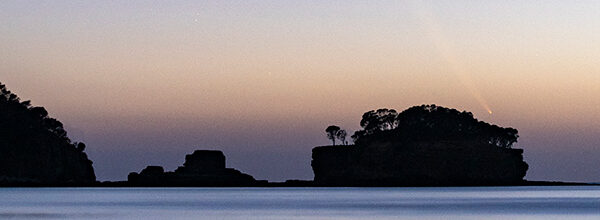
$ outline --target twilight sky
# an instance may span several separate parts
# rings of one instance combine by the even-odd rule
[[[530,165],[528,180],[600,181],[600,1],[215,1],[43,1],[1,0],[0,5],[0,80],[23,99],[31,99],[33,104],[46,107],[50,113],[64,123],[72,139],[85,142],[99,180],[124,180],[129,172],[139,171],[147,165],[160,165],[171,171],[183,163],[184,156],[196,149],[219,149],[224,151],[228,165],[261,179],[276,181],[288,179],[313,179],[310,164],[311,149],[315,146],[328,144],[324,131],[327,125],[336,124],[353,132],[358,126],[362,112],[383,107],[403,110],[411,106],[431,103],[473,112],[477,118],[494,124],[518,128],[521,136],[517,147],[525,149],[525,159]]]

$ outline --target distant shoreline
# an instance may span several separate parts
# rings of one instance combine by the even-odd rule
[[[555,181],[527,181],[523,184],[503,185],[401,185],[403,186],[395,185],[334,185],[318,185],[311,181],[305,181],[292,180],[284,182],[275,182],[259,181],[259,183],[250,185],[134,185],[125,181],[111,181],[99,182],[88,185],[52,184],[37,184],[33,183],[13,184],[0,184],[0,188],[67,188],[71,187],[78,188],[177,188],[181,187],[216,188],[291,188],[295,187],[318,188],[334,188],[339,187],[343,188],[347,187],[368,188],[407,188],[450,187],[508,187],[531,186],[600,186],[600,183],[565,182]]]
[[[393,109],[382,108],[365,112],[360,121],[361,128],[352,134],[353,145],[347,142],[348,132],[337,125],[329,125],[324,131],[332,145],[313,147],[311,164],[314,180],[288,180],[284,182],[270,182],[266,180],[257,180],[252,176],[234,168],[227,167],[225,154],[219,150],[197,150],[185,156],[185,163],[170,172],[161,166],[147,166],[139,172],[130,172],[125,181],[97,181],[92,162],[85,152],[86,144],[70,140],[63,124],[50,116],[46,108],[33,106],[30,101],[23,101],[15,94],[9,91],[4,84],[0,83],[0,160],[0,187],[455,187],[600,185],[596,183],[562,182],[558,181],[527,181],[525,177],[529,166],[524,160],[523,149],[513,148],[519,137],[517,128],[502,127],[479,120],[470,112],[439,106],[434,104],[414,106],[400,112]],[[336,146],[336,140],[343,144]]]

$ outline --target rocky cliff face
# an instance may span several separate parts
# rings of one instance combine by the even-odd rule
[[[225,167],[225,157],[221,151],[198,150],[187,156],[184,165],[178,168],[173,172],[164,172],[163,167],[153,166],[148,166],[139,173],[130,173],[128,177],[128,184],[135,186],[252,186],[257,184],[257,181],[251,176],[234,169]]]
[[[315,176],[315,183],[319,185],[342,186],[443,186],[466,185],[510,185],[521,184],[529,166],[523,161],[523,150],[517,149],[500,148],[492,145],[487,145],[475,142],[463,142],[421,141],[398,144],[389,143],[373,143],[367,146],[327,146],[313,148],[313,155],[312,166]]]
[[[0,84],[0,185],[11,185],[15,186],[28,185],[86,185],[95,182],[95,176],[92,163],[84,152],[85,145],[71,142],[67,136],[62,124],[57,120],[48,116],[48,112],[43,107],[32,107],[29,101],[21,102],[17,96],[6,89],[4,85]]]

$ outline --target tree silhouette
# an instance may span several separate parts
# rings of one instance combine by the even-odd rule
[[[396,119],[398,115],[397,110],[384,108],[382,109],[374,110],[364,113],[360,122],[360,126],[364,129],[354,133],[351,137],[355,140],[363,136],[370,135],[386,131],[395,129],[398,125],[398,121]]]
[[[86,146],[84,143],[78,142],[80,143],[76,143],[76,149],[81,152],[83,152],[85,150]]]
[[[342,130],[340,130],[336,133],[336,137],[340,140],[343,145],[347,144],[346,143],[346,140],[347,134],[346,130],[340,129]]]
[[[8,90],[4,84],[0,83],[0,177],[8,177],[16,180],[35,181],[40,183],[93,182],[95,178],[92,163],[84,152],[86,144],[80,143],[72,143],[62,123],[56,119],[49,117],[47,111],[42,107],[32,107],[30,101],[20,101],[17,95]]]
[[[374,140],[384,141],[389,140],[444,140],[475,141],[504,148],[511,148],[513,144],[517,142],[518,137],[518,131],[513,128],[504,128],[496,125],[492,125],[474,118],[472,113],[465,111],[461,112],[457,110],[434,105],[423,105],[412,107],[398,114],[394,109],[380,109],[367,112],[364,114],[360,123],[362,130],[356,131],[352,137],[356,143]]]
[[[332,140],[333,145],[335,146],[335,142],[337,135],[337,134],[340,130],[340,128],[339,126],[331,125],[332,126],[328,126],[325,131],[327,135],[328,139]]]

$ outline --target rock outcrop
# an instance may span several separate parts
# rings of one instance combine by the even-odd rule
[[[84,152],[85,147],[84,143],[72,143],[63,127],[62,123],[55,119],[48,116],[48,112],[42,107],[32,107],[29,100],[21,102],[16,95],[7,90],[5,86],[0,83],[0,185],[9,186],[57,186],[70,185],[75,186],[88,185],[95,182],[95,176],[92,163]]]
[[[132,186],[253,186],[259,183],[251,176],[234,169],[225,167],[225,155],[220,151],[198,150],[186,156],[184,165],[178,168],[173,172],[164,172],[163,168],[159,166],[148,166],[138,174],[134,172],[129,174],[128,179],[128,184]]]
[[[327,186],[443,186],[496,185],[516,185],[523,184],[528,165],[523,161],[523,149],[500,148],[475,142],[463,142],[422,141],[401,144],[385,143],[374,143],[368,146],[326,146],[313,148],[313,159],[311,164],[315,175],[314,180],[316,185]]]
[[[362,128],[351,135],[357,145],[340,147],[330,146],[314,148],[312,165],[315,176],[315,184],[334,186],[453,186],[476,185],[522,185],[528,166],[523,160],[523,150],[512,148],[519,138],[518,130],[510,127],[502,127],[478,120],[469,112],[432,105],[422,105],[409,108],[399,113],[393,109],[380,109],[367,112],[363,115],[360,124]]]

